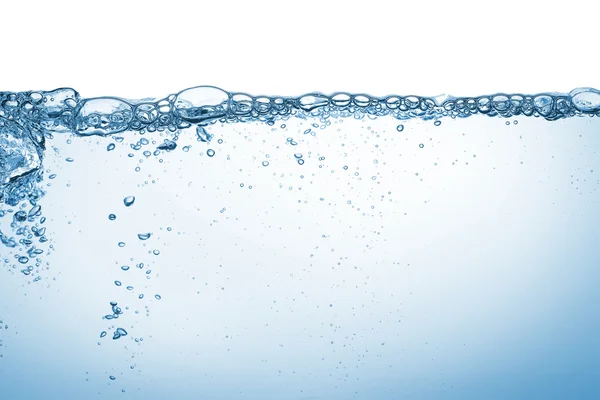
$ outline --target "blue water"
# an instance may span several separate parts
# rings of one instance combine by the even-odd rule
[[[87,398],[319,399],[428,398],[598,398],[600,374],[600,291],[599,208],[600,92],[587,87],[564,94],[495,94],[469,98],[404,96],[372,97],[365,94],[309,94],[295,98],[246,95],[200,85],[160,99],[83,98],[73,88],[0,94],[0,394],[10,399]]]

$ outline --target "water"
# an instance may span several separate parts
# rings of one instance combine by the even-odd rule
[[[568,94],[499,94],[469,98],[401,96],[376,98],[363,94],[308,94],[297,98],[253,96],[206,86],[187,89],[163,99],[126,100],[115,97],[87,99],[69,87],[47,92],[0,93],[0,390],[3,398],[258,398],[262,399],[483,398],[596,398],[600,354],[599,229],[600,91],[580,88]]]

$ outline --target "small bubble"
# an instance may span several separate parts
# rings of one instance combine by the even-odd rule
[[[18,258],[18,262],[22,264],[26,264],[29,260],[29,258],[24,256]]]
[[[155,255],[159,255],[160,253],[160,251],[156,249],[154,250],[153,251],[154,256]]]
[[[122,283],[119,281],[117,280],[113,282],[116,284],[114,285],[118,286],[122,286]]]
[[[223,143],[223,139],[218,139],[217,143],[218,141],[218,144],[222,144]]]
[[[106,331],[102,331],[100,335],[100,338],[104,338],[107,334],[107,333]]]
[[[269,162],[267,161],[263,161],[262,164],[264,167],[268,166],[269,164]]]
[[[396,128],[398,132],[402,132],[404,129],[404,125],[400,124],[396,127]]]
[[[133,196],[126,196],[123,201],[125,206],[128,207],[129,207],[134,204],[135,200],[135,197]]]
[[[509,126],[510,125],[510,121],[506,121],[505,124],[505,125]]]
[[[295,153],[294,156],[296,159],[300,159],[304,157],[303,156],[301,153]]]
[[[161,300],[162,297],[158,294],[156,294],[155,297],[157,300]]]
[[[108,219],[112,221],[114,221],[116,219],[116,215],[114,214],[109,214]]]
[[[344,170],[348,170],[348,166],[346,165],[344,166],[343,167]]]
[[[215,155],[215,151],[213,149],[209,149],[207,150],[207,154],[209,157],[213,157]]]
[[[118,245],[120,247],[125,247],[126,244],[123,242],[119,242]]]
[[[110,143],[107,147],[107,151],[111,151],[115,149],[115,147],[116,147],[114,143]]]
[[[121,265],[121,269],[124,271],[127,271],[131,268],[128,266],[124,266],[126,265],[122,266]]]
[[[424,144],[422,142],[420,145],[419,143],[419,148],[424,148]]]
[[[65,159],[67,160],[65,161],[69,162],[73,162],[75,160],[73,158],[69,157]]]
[[[302,159],[298,159],[297,162],[299,165],[303,165],[304,164],[304,160]]]
[[[518,124],[518,122],[519,121],[515,120],[514,119],[513,124],[517,125],[515,124]]]
[[[110,376],[110,378],[109,376],[110,380],[114,380],[117,378],[114,376]]]
[[[185,146],[181,149],[185,152],[188,152],[190,150],[190,146]]]
[[[143,299],[144,298],[144,294],[140,294],[138,297],[139,299]]]
[[[150,233],[141,233],[137,235],[139,239],[144,241],[150,238],[152,234]]]

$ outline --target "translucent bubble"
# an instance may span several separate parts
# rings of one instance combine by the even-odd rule
[[[267,161],[263,161],[262,164],[264,167],[268,166],[269,164],[269,162]]]
[[[440,126],[441,124],[441,122],[442,121],[438,120],[434,122],[435,127],[436,126]]]
[[[203,142],[210,142],[213,136],[205,130],[205,128],[201,126],[197,126],[196,131],[198,141]]]
[[[596,89],[588,88],[582,88],[571,91],[570,95],[574,105],[578,110],[585,112],[594,112],[600,110],[600,91]]]
[[[150,238],[152,234],[150,233],[141,233],[137,235],[140,240],[146,240]]]
[[[115,147],[116,147],[114,143],[110,143],[107,147],[107,151],[111,151],[115,149]]]
[[[126,330],[122,328],[117,328],[113,335],[113,340],[115,340],[127,335],[128,334]]]
[[[106,331],[102,331],[100,335],[100,338],[104,338],[107,334],[107,333]]]
[[[110,378],[109,376],[110,380],[114,380],[117,378],[114,376],[110,376]]]
[[[123,201],[125,206],[128,207],[129,207],[134,204],[135,200],[135,197],[133,196],[127,196],[129,197],[125,197]]]
[[[118,286],[122,286],[122,283],[119,281],[117,280],[113,282],[116,284],[114,285]]]
[[[303,165],[304,163],[304,159],[298,159],[297,162],[299,165]]]
[[[422,143],[420,144],[419,145],[420,148],[424,148],[424,144]]]
[[[129,266],[123,265],[125,266],[121,266],[121,268],[123,271],[127,271],[131,268]]]
[[[157,300],[161,300],[162,297],[158,294],[156,294],[155,297]]]
[[[108,219],[112,221],[114,221],[116,219],[116,215],[114,214],[109,214]]]
[[[123,242],[119,242],[118,245],[120,247],[125,247],[126,244]]]
[[[396,128],[398,132],[402,132],[404,129],[404,125],[400,124],[396,127]]]
[[[213,149],[209,149],[207,150],[207,154],[209,157],[213,157],[215,155],[215,151]]]

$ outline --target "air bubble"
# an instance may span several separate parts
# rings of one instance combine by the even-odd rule
[[[141,233],[137,235],[140,240],[144,241],[149,239],[152,235],[151,233]]]

